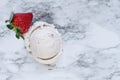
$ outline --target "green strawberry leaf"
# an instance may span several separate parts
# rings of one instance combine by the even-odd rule
[[[19,39],[20,38],[20,34],[18,33],[16,33],[16,38]]]
[[[20,33],[20,28],[18,27],[16,27],[16,32]]]
[[[6,20],[5,23],[9,22],[10,24],[12,21],[14,16],[14,12],[11,12],[11,14],[9,20]]]
[[[5,23],[10,22],[9,20],[6,20]]]
[[[23,34],[22,36],[21,34],[21,38],[24,40]]]
[[[14,16],[14,12],[11,12],[11,14],[9,20],[10,24],[12,21]]]
[[[16,38],[19,39],[20,39],[20,36],[24,41],[24,37],[20,32],[16,32]]]
[[[7,25],[8,29],[12,30],[13,28],[13,26],[9,24]]]

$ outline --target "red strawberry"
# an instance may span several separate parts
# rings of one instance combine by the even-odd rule
[[[16,36],[17,38],[22,37],[23,38],[22,34],[26,33],[30,27],[30,26],[32,22],[33,15],[30,11],[29,13],[14,13],[16,14],[12,13],[11,16],[10,20],[5,21],[10,23],[7,25],[8,28],[14,30],[16,32]]]
[[[20,28],[21,29],[20,33],[21,31],[21,34],[23,34],[27,32],[30,26],[32,21],[33,15],[32,13],[15,13],[12,21],[13,25],[14,25]]]

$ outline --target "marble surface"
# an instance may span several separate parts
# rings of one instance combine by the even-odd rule
[[[1,0],[0,11],[0,46],[0,80],[120,80],[120,0]],[[37,62],[33,59],[29,53],[25,50],[24,45],[24,41],[21,39],[19,40],[14,37],[15,33],[7,29],[5,25],[4,21],[8,18],[11,11],[18,12],[26,12],[31,11],[35,14],[34,15],[33,23],[39,20],[48,22],[54,24],[62,35],[63,41],[63,53],[60,58],[56,64],[57,65],[44,65]]]

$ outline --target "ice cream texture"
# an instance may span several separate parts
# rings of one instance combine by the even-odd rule
[[[38,61],[41,63],[46,64],[51,64],[56,62],[58,58],[62,51],[62,45],[61,36],[59,32],[56,30],[54,25],[44,22],[42,22],[38,21],[37,23],[36,21],[30,29],[29,32],[24,35],[25,39],[25,45],[28,51],[31,52],[32,56]]]

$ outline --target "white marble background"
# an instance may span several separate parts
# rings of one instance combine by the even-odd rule
[[[120,80],[120,0],[0,0],[0,80]],[[59,31],[62,35],[63,41],[63,53],[59,60],[56,64],[56,66],[49,66],[40,64],[33,59],[30,54],[28,54],[26,50],[24,48],[24,42],[21,38],[21,40],[16,39],[13,32],[7,29],[5,25],[4,21],[8,18],[11,11],[18,12],[27,12],[31,11],[35,14],[34,15],[33,23],[38,20],[45,21],[50,23],[55,24]]]

